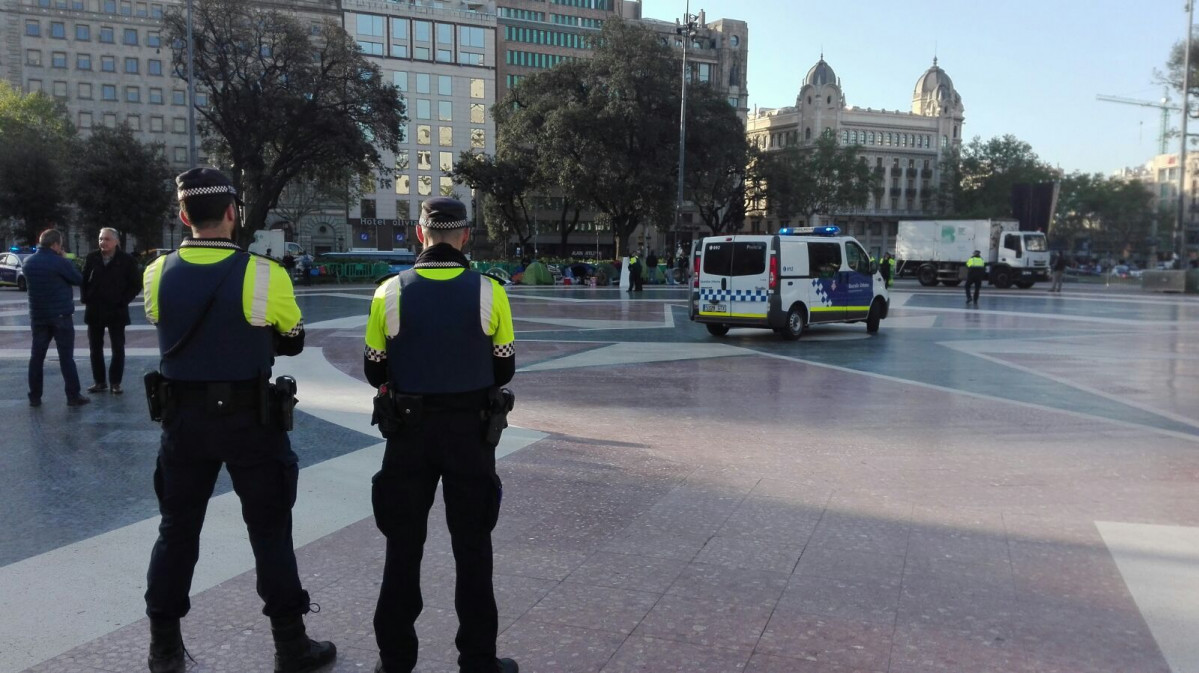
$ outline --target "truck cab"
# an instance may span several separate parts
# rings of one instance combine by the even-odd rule
[[[841,322],[866,322],[868,332],[876,332],[889,310],[889,296],[876,264],[854,238],[841,235],[838,227],[784,228],[776,235],[735,235],[704,238],[696,248],[690,318],[705,325],[710,334],[723,337],[732,326],[770,328],[787,340],[797,340],[810,324]]]

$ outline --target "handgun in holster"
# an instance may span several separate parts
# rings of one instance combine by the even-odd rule
[[[493,388],[488,391],[488,408],[483,412],[484,418],[487,421],[484,438],[485,443],[492,446],[498,445],[503,431],[508,427],[507,416],[514,406],[515,396],[513,392],[506,388]]]
[[[268,388],[269,417],[277,429],[287,432],[293,430],[294,420],[294,409],[297,403],[296,393],[298,388],[295,379],[290,376],[279,376]]]
[[[167,389],[166,380],[159,371],[153,370],[145,373],[143,379],[146,397],[151,420],[155,422],[161,422],[164,417],[164,413],[167,406]]]

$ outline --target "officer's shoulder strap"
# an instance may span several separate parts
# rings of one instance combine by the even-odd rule
[[[497,275],[495,275],[490,272],[477,272],[481,275],[491,279],[497,282],[501,286],[505,285],[507,281]]]
[[[400,272],[393,272],[384,275],[378,278],[375,282],[376,286],[380,286],[389,280],[398,276]]]

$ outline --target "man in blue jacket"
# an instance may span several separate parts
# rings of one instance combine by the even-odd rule
[[[28,300],[33,337],[32,350],[28,371],[28,396],[31,406],[40,406],[43,389],[43,363],[51,341],[55,342],[64,381],[68,406],[79,406],[89,403],[89,399],[80,394],[81,387],[74,359],[74,332],[73,315],[75,306],[73,286],[81,285],[83,277],[73,264],[63,256],[63,234],[56,229],[47,229],[40,234],[38,251],[24,262],[24,271],[28,286]]]

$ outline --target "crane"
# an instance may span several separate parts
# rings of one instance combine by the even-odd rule
[[[1161,127],[1159,137],[1159,154],[1166,154],[1169,131],[1169,118],[1170,112],[1180,112],[1182,107],[1170,104],[1172,103],[1167,91],[1159,101],[1147,101],[1117,96],[1105,95],[1096,95],[1097,100],[1116,103],[1156,108],[1161,111]]]

